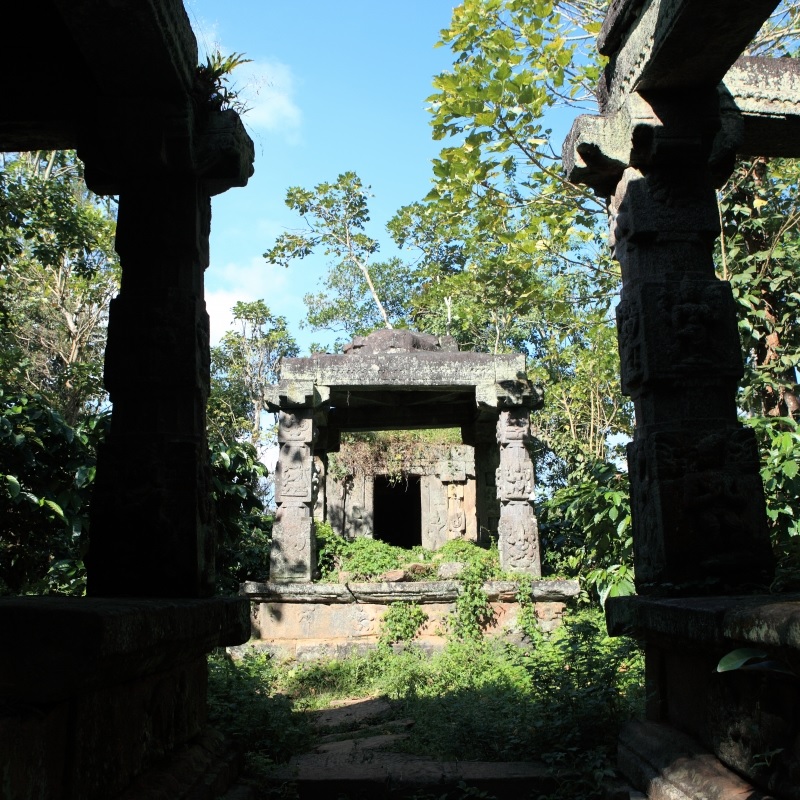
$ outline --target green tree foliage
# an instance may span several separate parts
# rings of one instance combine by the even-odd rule
[[[280,363],[283,358],[297,356],[299,352],[296,342],[289,332],[285,317],[273,315],[262,299],[251,302],[238,302],[233,309],[233,317],[238,329],[227,331],[223,336],[220,344],[211,350],[211,389],[208,406],[209,437],[213,441],[231,445],[238,440],[245,439],[254,445],[264,444],[270,437],[270,431],[265,429],[263,417],[266,411],[266,387],[278,380]]]
[[[800,208],[797,197],[798,162],[780,159],[770,160],[759,158],[739,162],[733,175],[719,194],[720,217],[723,223],[717,258],[720,276],[731,282],[739,308],[740,328],[747,370],[741,401],[745,410],[757,415],[780,417],[800,415],[796,369],[800,363],[800,278],[796,266],[800,257]]]
[[[545,409],[534,417],[536,432],[550,458],[550,477],[563,479],[580,457],[609,459],[609,437],[631,433],[631,405],[621,396],[618,383],[619,368],[611,306],[616,297],[619,273],[604,245],[605,223],[602,203],[584,188],[570,184],[561,176],[557,145],[544,125],[545,114],[564,102],[584,102],[598,77],[600,65],[591,52],[605,3],[520,2],[516,0],[465,0],[454,12],[451,27],[441,33],[440,45],[449,46],[454,53],[454,67],[433,79],[436,92],[431,98],[433,136],[447,143],[434,163],[434,188],[423,202],[402,209],[389,226],[397,243],[418,252],[422,287],[412,300],[412,317],[431,329],[454,334],[465,348],[496,352],[524,349],[529,353],[532,377],[546,386]]]
[[[412,317],[453,334],[468,346],[495,351],[524,346],[531,357],[532,375],[546,386],[544,409],[532,419],[541,442],[540,483],[546,483],[541,514],[559,534],[566,566],[579,569],[603,595],[630,589],[630,548],[625,480],[611,459],[614,442],[632,431],[631,407],[620,394],[612,306],[616,301],[619,278],[604,243],[606,223],[602,207],[591,193],[564,180],[560,172],[559,145],[544,126],[545,114],[564,104],[593,110],[593,93],[602,64],[593,45],[608,3],[591,1],[463,0],[438,43],[453,50],[454,66],[434,79],[436,92],[430,99],[434,137],[447,143],[434,165],[434,188],[423,202],[402,210],[390,226],[397,242],[420,253],[421,291],[412,301]],[[748,375],[742,397],[746,411],[784,418],[798,407],[796,330],[798,291],[796,273],[796,169],[792,162],[742,162],[720,196],[722,232],[720,275],[732,281],[740,306]],[[782,54],[796,47],[800,25],[796,7],[782,2],[750,48],[753,54]],[[765,479],[769,492],[788,481],[795,461],[767,463],[764,471],[780,481]],[[770,495],[770,512],[785,522],[787,505]],[[765,445],[792,432],[779,426],[770,435],[761,430]]]
[[[349,335],[364,334],[378,327],[391,328],[405,323],[405,300],[410,274],[403,262],[395,258],[385,262],[371,261],[379,247],[378,242],[366,234],[365,227],[370,218],[368,206],[369,190],[353,171],[338,175],[336,182],[319,184],[312,190],[294,186],[287,191],[286,205],[301,216],[307,229],[282,234],[263,256],[270,262],[284,266],[304,258],[321,249],[329,261],[329,270],[323,281],[323,292],[305,294],[308,324],[315,330],[327,329]]]
[[[596,593],[603,605],[607,597],[630,594],[634,590],[632,564],[632,536],[628,476],[614,464],[593,459],[580,461],[568,476],[564,486],[556,490],[543,508],[540,523],[544,554],[549,566],[555,573],[584,578],[584,586]]]
[[[255,448],[249,442],[235,442],[229,445],[218,443],[212,447],[211,458],[214,514],[217,524],[217,550],[216,563],[218,592],[237,594],[240,583],[246,580],[267,580],[272,519],[265,511],[262,496],[262,482],[266,476],[266,467],[259,461]]]
[[[109,419],[107,415],[89,416],[76,427],[70,427],[43,397],[22,395],[2,389],[0,393],[0,517],[2,521],[2,535],[0,539],[0,594],[55,593],[82,594],[85,588],[83,559],[88,541],[88,509],[91,486],[94,480],[96,447],[105,435]]]
[[[232,310],[236,329],[227,331],[218,345],[211,350],[211,390],[208,405],[208,426],[212,466],[213,496],[218,533],[217,562],[217,583],[219,591],[236,593],[242,580],[267,580],[272,519],[266,512],[265,502],[270,490],[267,469],[259,459],[259,450],[274,441],[274,426],[266,424],[266,388],[278,380],[281,359],[298,355],[298,346],[288,330],[286,318],[273,314],[262,299],[251,302],[238,302]]]
[[[0,287],[4,293],[0,313],[0,373],[5,383],[21,392],[40,393],[73,426],[85,412],[96,411],[105,399],[102,383],[102,365],[108,304],[119,285],[119,264],[113,248],[115,225],[114,203],[100,199],[87,190],[83,181],[82,166],[72,151],[38,152],[4,155],[0,164]]]

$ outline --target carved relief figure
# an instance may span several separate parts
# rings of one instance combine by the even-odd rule
[[[534,483],[533,466],[530,461],[526,450],[520,448],[520,453],[510,453],[506,451],[503,455],[503,461],[496,474],[498,495],[504,499],[513,499],[524,500],[533,499]]]
[[[312,439],[311,430],[313,421],[309,418],[304,418],[293,412],[281,412],[280,416],[279,431],[279,438],[281,442],[310,442]]]
[[[460,500],[454,497],[451,501],[450,511],[448,515],[448,529],[452,535],[463,536],[466,530],[466,516]]]
[[[311,488],[309,470],[302,464],[293,464],[283,465],[282,463],[280,471],[280,492],[281,498],[290,497],[301,498],[308,498]]]

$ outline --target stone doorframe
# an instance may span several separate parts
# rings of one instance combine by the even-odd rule
[[[380,330],[347,346],[343,355],[322,354],[283,360],[280,382],[271,388],[267,406],[279,415],[278,437],[279,455],[275,478],[276,515],[270,557],[270,573],[272,582],[299,582],[311,580],[315,566],[313,512],[320,483],[318,464],[328,453],[338,451],[341,431],[362,431],[461,427],[463,443],[475,446],[478,514],[481,525],[498,534],[502,569],[541,576],[541,564],[537,524],[533,509],[534,469],[530,451],[530,413],[541,406],[542,394],[526,379],[524,354],[494,355],[458,351],[454,339],[406,331]]]

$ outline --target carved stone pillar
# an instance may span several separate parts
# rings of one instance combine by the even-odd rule
[[[492,534],[496,536],[500,513],[500,506],[496,484],[496,473],[499,466],[499,454],[496,435],[497,425],[493,424],[475,425],[474,440],[476,509],[478,530],[478,542],[488,543]]]
[[[716,279],[711,251],[719,228],[716,200],[708,163],[713,131],[714,100],[692,106],[680,92],[673,98],[659,97],[658,124],[651,127],[646,152],[638,151],[639,168],[626,169],[611,201],[612,245],[622,269],[623,289],[617,315],[623,391],[634,399],[637,426],[628,453],[633,519],[636,580],[639,593],[684,594],[744,591],[768,583],[772,565],[754,432],[738,423],[735,401],[736,385],[743,372],[734,301],[728,283]]]
[[[532,505],[534,488],[534,467],[528,448],[530,437],[529,409],[523,407],[500,411],[497,427],[497,440],[499,444],[499,466],[496,473],[497,495],[500,502],[500,515],[498,530],[501,567],[505,570],[524,572],[537,577],[541,576],[541,564],[537,522]]]
[[[214,541],[210,504],[210,472],[205,427],[205,407],[209,383],[209,324],[203,297],[203,272],[207,266],[210,219],[210,196],[199,181],[186,177],[164,177],[121,192],[116,245],[122,268],[121,291],[110,305],[105,380],[113,405],[111,431],[99,454],[96,486],[93,495],[88,590],[91,595],[200,597],[214,592]]]
[[[275,478],[275,498],[278,509],[273,527],[270,555],[270,579],[275,582],[298,582],[311,581],[316,564],[316,557],[312,513],[314,502],[314,463],[313,448],[315,429],[312,409],[297,409],[292,411],[281,411],[279,415],[278,440],[280,449]]]
[[[313,511],[313,517],[316,521],[323,522],[327,520],[327,500],[328,456],[325,451],[320,451],[314,457],[314,464],[316,488]]]

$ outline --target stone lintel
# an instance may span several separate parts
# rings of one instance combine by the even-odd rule
[[[307,603],[339,603],[434,602],[453,602],[461,592],[461,584],[457,581],[417,581],[394,583],[352,583],[348,584],[296,583],[292,584],[249,582],[242,583],[240,594],[261,602]],[[577,596],[580,590],[578,582],[573,580],[549,580],[535,579],[530,581],[530,595],[534,601],[549,602],[567,601]],[[520,584],[516,581],[487,581],[482,587],[491,601],[514,601],[520,593]]]
[[[53,0],[74,39],[84,53],[93,55],[86,62],[99,86],[111,95],[138,96],[157,87],[159,96],[181,94],[191,91],[198,58],[197,44],[182,0],[117,0],[111,3],[106,0]],[[114,64],[114,70],[107,70],[108,64]]]
[[[399,386],[448,387],[472,386],[483,382],[498,383],[521,380],[525,373],[525,356],[521,354],[501,355],[497,356],[484,353],[415,351],[411,353],[377,353],[366,358],[337,355],[317,355],[305,358],[285,359],[282,364],[280,388],[295,383],[340,388],[354,387],[391,388]]]
[[[449,404],[441,404],[433,403],[429,405],[359,406],[352,408],[337,406],[329,410],[328,423],[333,428],[346,431],[411,430],[426,428],[449,428],[469,425],[475,417],[475,404],[474,397],[470,397],[467,402],[460,401]]]
[[[631,635],[648,639],[654,637],[693,643],[713,650],[723,644],[786,649],[800,652],[800,594],[785,595],[731,596],[671,599],[647,598],[641,596],[609,598],[606,604],[606,615],[609,632],[613,635]]]
[[[800,152],[800,65],[794,58],[743,57],[737,60],[725,76],[724,85],[732,96],[743,119],[743,138],[738,148],[738,154],[749,156],[782,157],[797,157]]]
[[[117,683],[165,668],[179,660],[209,652],[214,647],[244,643],[250,635],[249,604],[242,598],[214,598],[198,600],[72,598],[68,597],[16,597],[0,599],[0,626],[5,640],[0,651],[0,698],[39,703],[55,701],[91,687]]]
[[[616,111],[629,93],[668,89],[712,88],[722,81],[725,74],[778,4],[778,0],[652,0],[648,4],[638,0],[612,3],[598,41],[600,52],[610,58],[598,93],[602,111]]]

